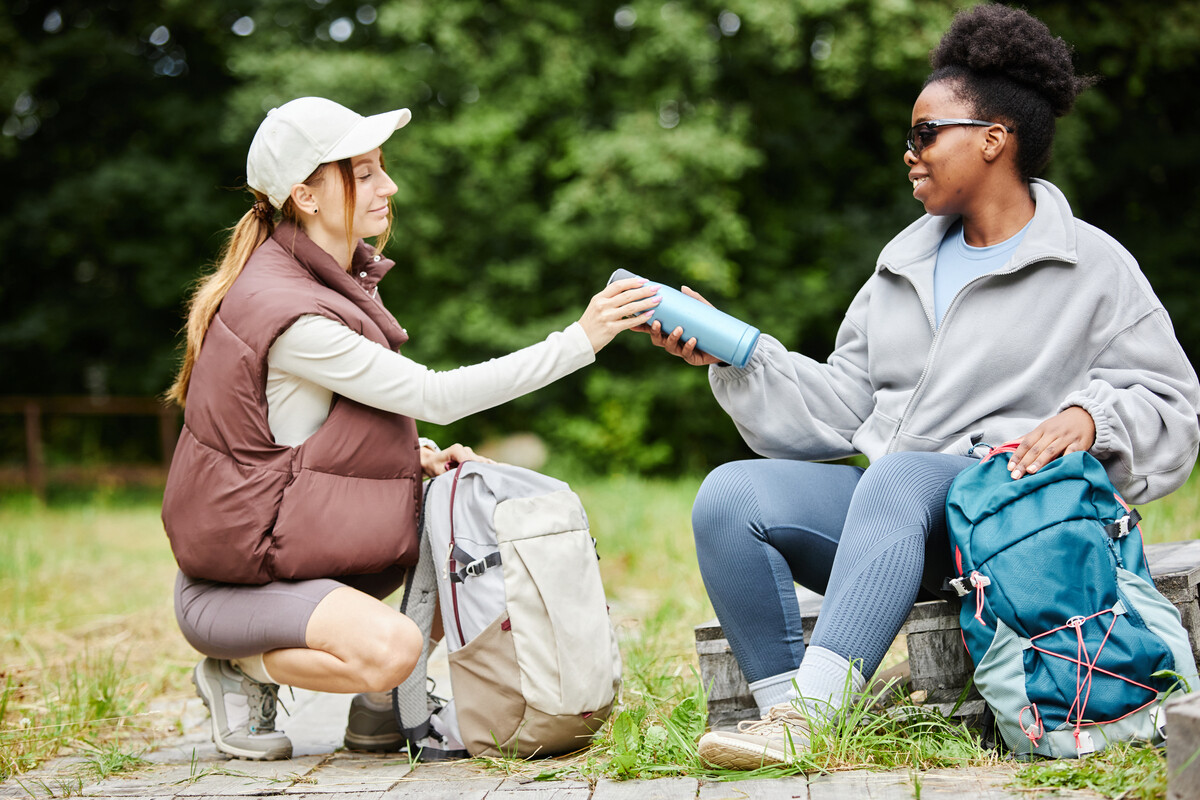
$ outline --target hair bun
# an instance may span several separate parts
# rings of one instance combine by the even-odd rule
[[[997,4],[985,4],[958,13],[937,48],[931,52],[930,61],[934,70],[950,67],[958,67],[982,75],[1003,76],[1027,87],[1045,98],[1055,116],[1061,117],[1070,111],[1078,94],[1094,83],[1095,79],[1076,76],[1072,60],[1072,48],[1062,39],[1053,35],[1044,23],[1024,11]]]

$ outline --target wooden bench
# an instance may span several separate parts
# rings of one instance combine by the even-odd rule
[[[958,606],[941,600],[916,603],[899,633],[906,637],[908,689],[915,694],[923,693],[925,705],[935,707],[947,714],[954,708],[973,671],[973,666],[962,642]],[[708,717],[710,726],[716,729],[733,728],[739,720],[758,718],[759,712],[718,621],[714,619],[695,627],[695,637],[701,676],[708,693]],[[1194,654],[1200,664],[1200,606],[1197,595],[1200,578],[1200,540],[1147,545],[1146,550],[1152,575],[1159,590],[1179,610],[1184,627],[1188,630]],[[797,588],[805,640],[810,641],[822,600],[822,596]],[[972,717],[984,711],[984,700],[973,690],[955,713],[961,717]]]

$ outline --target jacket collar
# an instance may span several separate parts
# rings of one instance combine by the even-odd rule
[[[1055,260],[1071,264],[1078,263],[1074,217],[1067,199],[1055,185],[1040,179],[1031,179],[1030,191],[1035,203],[1035,214],[1028,230],[1004,271],[1015,271],[1038,261]],[[960,217],[926,215],[917,220],[893,239],[882,251],[876,266],[876,271],[887,271],[932,284],[932,275],[938,249],[947,231]]]
[[[376,297],[376,286],[394,265],[393,261],[376,253],[374,249],[361,240],[357,243],[349,271],[342,268],[331,255],[314,242],[297,226],[290,222],[280,222],[270,237],[302,268],[316,281],[350,300],[379,326],[394,350],[408,340],[408,334]]]

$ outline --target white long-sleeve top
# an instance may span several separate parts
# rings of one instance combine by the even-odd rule
[[[317,315],[303,315],[278,337],[269,351],[266,392],[269,426],[277,444],[298,446],[318,429],[327,417],[334,394],[380,409],[437,424],[445,424],[532,392],[594,361],[596,356],[584,330],[577,322],[533,345],[489,361],[442,372],[435,371],[364,337],[335,320]]]

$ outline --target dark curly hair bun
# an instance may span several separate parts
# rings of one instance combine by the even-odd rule
[[[1072,61],[1072,48],[1062,39],[1053,35],[1044,23],[1023,10],[996,4],[984,4],[957,14],[950,28],[929,56],[933,71],[925,85],[947,79],[957,84],[957,94],[973,106],[978,118],[1005,122],[1015,129],[1018,146],[1017,167],[1027,179],[1044,169],[1049,160],[1054,136],[1054,118],[1063,116],[1071,110],[1079,93],[1095,83],[1095,78],[1076,75]]]

